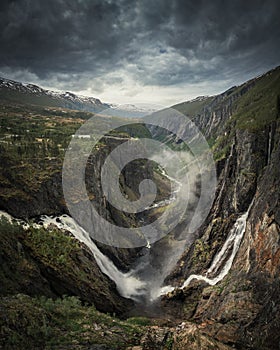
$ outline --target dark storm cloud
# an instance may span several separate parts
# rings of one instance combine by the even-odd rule
[[[247,74],[263,71],[279,64],[280,50],[279,40],[280,34],[280,4],[278,0],[258,1],[227,1],[147,0],[138,1],[128,0],[111,1],[97,0],[22,0],[2,1],[0,7],[1,48],[0,59],[1,72],[20,72],[28,78],[27,72],[35,77],[78,90],[90,83],[94,79],[99,79],[95,84],[95,89],[100,91],[110,84],[116,85],[124,82],[128,76],[136,82],[145,86],[150,85],[168,86],[189,82],[196,83],[214,80],[239,80]]]
[[[118,19],[120,15],[120,7],[103,1],[59,1],[55,0],[43,1],[35,1],[24,0],[20,1],[11,1],[7,4],[3,3],[0,20],[1,32],[1,51],[0,58],[2,65],[11,65],[29,69],[40,75],[44,75],[50,72],[79,72],[85,69],[91,68],[95,69],[104,64],[115,55],[118,44],[122,39],[122,35],[113,27],[118,25]]]

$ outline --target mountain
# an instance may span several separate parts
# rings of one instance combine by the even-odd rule
[[[109,111],[108,109],[108,113],[113,116],[117,116],[127,118],[142,118],[156,111],[157,110],[155,107],[143,104],[138,105],[130,104],[121,104],[119,105],[115,104],[111,104],[110,109]]]
[[[98,99],[91,97],[82,96],[69,92],[57,92],[45,89],[33,84],[26,84],[2,78],[0,78],[0,99],[1,103],[12,103],[27,104],[50,107],[58,107],[89,112],[100,112],[100,111],[110,107],[110,105],[102,102]]]
[[[238,86],[232,87],[219,95],[200,98],[175,105],[171,107],[191,118],[205,133],[206,137],[221,136],[222,129],[231,124],[235,123],[237,128],[250,130],[251,131],[263,128],[278,117],[280,100],[279,96],[280,86],[279,80],[280,72],[280,65],[274,69],[262,75],[252,79]]]
[[[59,347],[59,341],[64,341],[65,348],[78,345],[81,349],[95,348],[122,349],[135,347],[141,349],[238,349],[279,350],[280,336],[280,167],[280,66],[239,86],[235,86],[218,95],[202,97],[173,106],[182,116],[178,122],[171,114],[164,122],[178,132],[175,139],[156,127],[137,123],[135,137],[152,137],[161,142],[177,146],[178,140],[193,134],[193,126],[186,122],[185,114],[204,134],[214,157],[217,176],[217,186],[212,207],[202,226],[190,237],[187,230],[187,219],[161,240],[135,249],[116,248],[94,242],[67,214],[61,183],[61,168],[65,151],[73,134],[83,121],[71,114],[61,116],[14,111],[0,110],[1,123],[0,136],[0,209],[26,221],[15,227],[4,221],[0,223],[1,238],[0,267],[1,284],[0,289],[0,325],[4,330],[0,335],[0,344],[12,344],[21,349],[30,341],[34,344],[39,338],[43,348],[48,345]],[[138,219],[152,222],[165,210],[165,206],[154,207],[151,213],[147,209],[145,215],[124,213],[105,201],[100,184],[100,173],[107,155],[122,143],[129,139],[129,129],[102,139],[89,161],[87,170],[91,174],[87,187],[89,197],[104,218],[122,227],[138,227]],[[153,178],[161,190],[159,201],[164,201],[168,192],[167,177],[152,164],[148,165],[141,159],[124,169],[119,181],[121,189],[132,201],[139,198],[138,184],[146,177]],[[103,314],[88,315],[92,307],[85,309],[74,299],[59,300],[64,295],[79,297],[85,303],[94,304],[98,310],[113,313],[113,319]],[[120,327],[126,332],[120,346],[118,336]],[[95,116],[97,125],[106,123],[106,119]],[[115,317],[114,313],[128,320],[124,324]],[[74,191],[74,203],[83,199]],[[158,292],[155,299],[149,299],[152,290]],[[42,324],[40,333],[33,324]],[[138,327],[130,329],[129,322],[133,322]],[[194,190],[199,194],[199,183]]]

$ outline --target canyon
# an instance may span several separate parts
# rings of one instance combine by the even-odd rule
[[[95,306],[98,311],[125,319],[132,317],[145,317],[159,322],[144,328],[133,344],[116,348],[124,349],[134,345],[144,349],[212,349],[279,349],[280,339],[280,240],[279,171],[280,149],[280,67],[216,96],[202,97],[173,106],[174,115],[179,114],[181,118],[174,118],[172,114],[158,126],[149,124],[149,120],[160,118],[160,113],[136,120],[132,125],[102,138],[88,160],[87,171],[91,174],[87,183],[88,196],[100,215],[110,222],[122,227],[141,227],[139,223],[148,224],[158,219],[178,194],[171,191],[173,176],[157,166],[157,153],[151,161],[138,160],[125,167],[121,173],[120,188],[132,202],[139,198],[138,184],[148,177],[157,184],[158,191],[155,203],[141,213],[123,213],[105,201],[100,183],[101,171],[105,160],[111,151],[132,138],[150,138],[169,146],[173,152],[190,152],[182,148],[184,139],[193,139],[194,127],[198,128],[206,139],[214,159],[217,183],[211,207],[202,224],[192,232],[188,226],[193,211],[190,207],[180,223],[165,236],[153,242],[148,241],[141,247],[126,248],[109,246],[95,239],[83,228],[83,222],[77,222],[71,217],[63,196],[62,169],[65,148],[61,139],[65,138],[69,143],[76,128],[85,123],[80,110],[76,112],[55,106],[55,116],[51,117],[53,105],[45,116],[45,107],[3,98],[1,105],[1,142],[1,167],[0,208],[7,219],[1,225],[1,283],[0,292],[3,299],[0,309],[8,314],[8,305],[16,294],[32,297],[40,296],[57,299],[65,295],[78,297],[82,302]],[[37,134],[24,133],[20,139],[18,130],[8,137],[14,120],[20,121],[30,129],[37,123],[43,123]],[[28,157],[27,141],[38,149],[38,159],[34,161]],[[197,206],[200,188],[195,177],[192,187],[195,194],[192,205]],[[53,143],[56,129],[61,127],[65,134],[59,134],[57,149]],[[5,342],[15,328],[11,323],[7,332],[0,335]],[[106,119],[98,110],[95,123],[106,124]],[[80,194],[75,192],[73,202],[82,201]],[[180,181],[175,190],[185,190]],[[80,348],[94,349],[94,343]],[[1,315],[0,323],[5,327],[5,320]],[[186,172],[191,177],[191,166]],[[16,218],[19,224],[10,224]],[[176,130],[175,135],[167,130]]]

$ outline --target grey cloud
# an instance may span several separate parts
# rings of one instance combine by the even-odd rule
[[[214,80],[230,80],[235,81],[246,75],[258,73],[279,64],[280,52],[279,38],[280,34],[279,24],[280,2],[276,0],[235,1],[177,0],[81,0],[77,1],[71,0],[20,0],[2,1],[0,7],[0,48],[0,70],[26,72],[26,78],[33,76],[40,80],[76,90],[85,89],[90,86],[91,81],[95,79],[96,91],[102,91],[111,81],[113,85],[122,84],[126,73],[140,85],[174,85],[189,82],[197,83]]]

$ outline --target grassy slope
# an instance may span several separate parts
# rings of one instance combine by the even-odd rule
[[[232,88],[230,93],[220,102],[220,107],[227,103],[230,98],[238,94],[249,85],[254,82],[253,86],[240,96],[233,102],[233,115],[230,121],[230,123],[234,122],[237,128],[247,129],[251,131],[259,130],[272,121],[276,120],[279,115],[280,93],[280,66],[260,77],[247,82],[236,88]],[[214,100],[216,96],[212,96],[200,101],[188,101],[172,106],[178,111],[189,116],[194,117],[199,114],[203,113],[203,109],[211,104]],[[215,111],[219,108],[219,104],[215,107]]]
[[[225,124],[225,128],[226,134],[220,135],[212,135],[208,141],[209,145],[213,150],[215,159],[219,160],[225,157],[228,153],[230,149],[231,140],[236,129],[244,129],[250,132],[257,132],[262,130],[272,122],[278,120],[280,113],[280,66],[259,77],[251,80],[235,88],[230,89],[223,99],[222,98],[214,108],[215,111],[221,109],[233,98],[232,108],[233,114]],[[173,106],[176,110],[193,118],[198,115],[203,113],[203,108],[208,107],[215,99],[215,95],[202,101],[189,101]],[[244,93],[240,94],[244,89],[248,90]]]
[[[92,345],[97,344],[107,345],[106,349],[124,349],[130,345],[137,345],[144,330],[143,324],[147,324],[148,320],[141,318],[122,321],[114,317],[98,312],[94,306],[82,305],[78,298],[72,297],[66,297],[54,300],[43,297],[32,298],[22,294],[1,298],[0,301],[0,327],[2,330],[0,334],[0,349],[2,344],[5,349],[25,349],[29,348],[34,349],[83,349]]]
[[[200,110],[201,112],[203,108],[213,101],[215,97],[213,96],[209,96],[202,100],[196,100],[188,101],[175,105],[172,107],[181,113],[190,116],[194,116],[200,113]]]
[[[252,131],[262,129],[264,126],[277,119],[279,115],[280,81],[280,67],[256,80],[256,84],[235,102],[235,112],[232,118],[237,121],[236,127],[248,129]]]

